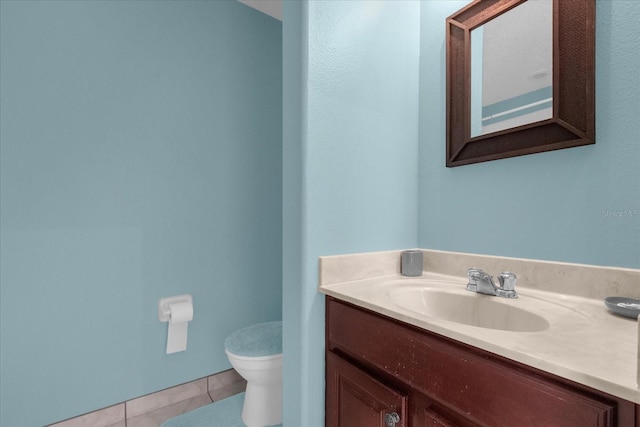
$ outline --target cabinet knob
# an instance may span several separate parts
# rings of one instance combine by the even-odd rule
[[[393,413],[387,413],[384,418],[385,424],[386,427],[395,427],[398,422],[399,424],[400,420],[400,416],[395,412],[391,412]]]

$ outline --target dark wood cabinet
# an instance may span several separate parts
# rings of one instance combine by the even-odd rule
[[[335,398],[327,400],[327,415],[328,425],[344,427],[360,427],[385,426],[388,418],[392,427],[406,427],[407,399],[406,395],[389,387],[330,352],[327,356],[327,372],[331,372],[327,377],[327,385],[328,395]]]
[[[490,353],[328,297],[326,307],[327,313],[327,352],[326,427],[385,426],[385,414],[396,412],[400,418],[399,427],[506,426],[528,427],[636,427],[636,404],[563,379]]]

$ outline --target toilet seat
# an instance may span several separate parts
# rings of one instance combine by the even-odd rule
[[[282,321],[274,321],[256,324],[243,328],[234,332],[226,338],[224,345],[226,352],[241,357],[254,358],[258,358],[278,355],[282,353]]]

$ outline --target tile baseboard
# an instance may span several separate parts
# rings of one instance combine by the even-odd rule
[[[157,427],[168,419],[197,408],[242,392],[246,389],[246,382],[233,368],[215,374],[136,398],[47,426],[48,427]]]
[[[213,402],[244,392],[246,388],[246,381],[233,368],[208,377],[208,394]]]
[[[207,393],[205,393],[179,402],[167,405],[145,413],[126,419],[126,427],[157,427],[169,419],[193,410],[212,403],[211,399]]]
[[[87,426],[102,427],[106,427],[119,426],[125,422],[125,402],[105,408],[101,409],[73,418],[50,425],[47,427],[83,427]]]

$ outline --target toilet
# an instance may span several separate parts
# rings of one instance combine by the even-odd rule
[[[227,356],[232,366],[247,382],[241,420],[249,427],[261,427],[277,425],[282,423],[282,321],[275,321],[252,325],[236,331],[227,337],[224,344]]]

